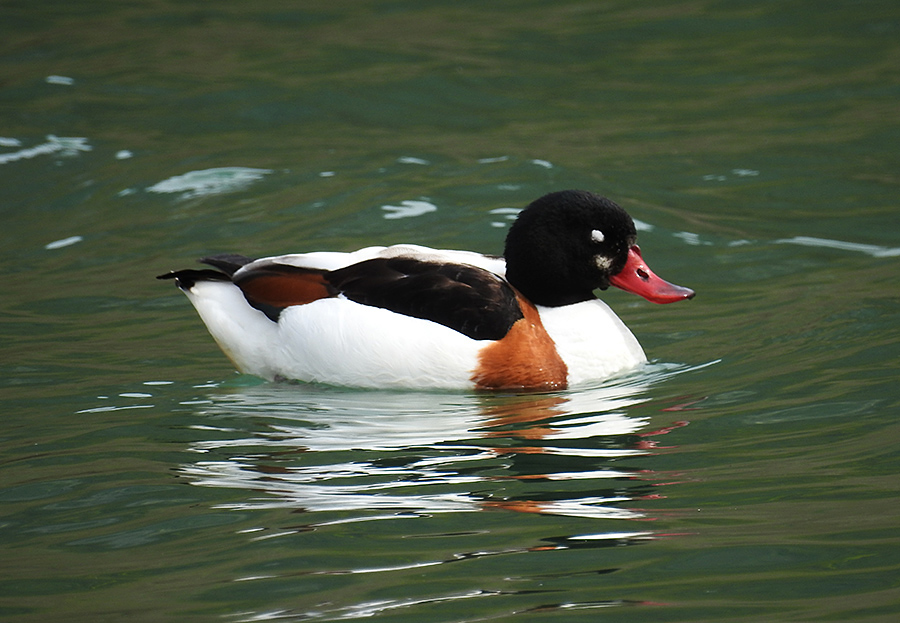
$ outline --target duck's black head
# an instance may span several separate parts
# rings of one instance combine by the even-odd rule
[[[561,306],[594,299],[594,289],[606,289],[612,284],[645,297],[654,302],[670,302],[692,297],[694,291],[670,284],[655,276],[643,262],[636,244],[636,231],[632,218],[619,206],[607,198],[582,190],[565,190],[548,194],[532,202],[520,213],[508,232],[504,254],[507,262],[507,280],[533,303],[546,306]]]

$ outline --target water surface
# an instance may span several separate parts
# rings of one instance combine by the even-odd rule
[[[784,3],[358,2],[346,5],[267,1],[255,3],[6,3],[0,23],[0,151],[2,271],[0,384],[5,416],[0,431],[0,619],[12,621],[508,620],[727,621],[894,621],[900,612],[897,480],[900,232],[897,228],[900,11],[891,2]],[[639,220],[641,249],[658,274],[699,291],[692,302],[660,308],[620,291],[601,294],[639,337],[652,362],[629,376],[578,390],[536,395],[366,391],[263,382],[234,374],[181,294],[152,277],[211,253],[269,254],[405,242],[497,253],[515,211],[544,192],[575,187],[608,194]]]

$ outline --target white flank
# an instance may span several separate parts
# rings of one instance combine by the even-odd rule
[[[278,372],[271,364],[270,352],[277,346],[279,337],[276,324],[271,321],[261,312],[250,306],[237,286],[229,282],[217,281],[199,281],[186,293],[212,336],[223,351],[240,371],[272,380]]]
[[[485,344],[439,324],[352,302],[343,298],[331,298],[285,309],[279,322],[281,341],[280,357],[282,374],[288,378],[361,387],[391,387],[456,389],[470,387],[478,352]]]
[[[360,387],[421,387],[454,389],[470,387],[478,350],[485,344],[438,324],[355,303],[343,298],[331,298],[287,308],[276,324],[248,304],[238,288],[228,282],[198,282],[187,294],[219,346],[240,371],[270,380],[278,378]]]

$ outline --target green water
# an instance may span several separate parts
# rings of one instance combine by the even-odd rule
[[[0,304],[0,620],[18,622],[343,620],[416,621],[895,621],[900,614],[898,364],[900,360],[900,234],[897,205],[900,132],[900,9],[895,2],[227,2],[5,2],[0,8],[0,272],[4,284]],[[578,391],[526,396],[379,392],[265,383],[235,374],[181,294],[152,277],[218,251],[254,255],[406,242],[498,253],[512,212],[544,192],[573,186],[608,194],[640,221],[643,253],[658,274],[699,292],[691,302],[661,308],[619,291],[602,295],[639,337],[653,363],[628,377]]]

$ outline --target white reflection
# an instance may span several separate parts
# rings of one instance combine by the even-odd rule
[[[421,200],[405,200],[400,202],[400,205],[385,205],[380,208],[386,213],[382,216],[386,219],[395,219],[415,217],[432,212],[437,211],[437,206],[423,199]]]
[[[69,86],[73,85],[75,81],[73,78],[66,76],[54,75],[50,75],[45,78],[45,82],[49,84]]]
[[[606,519],[636,519],[642,513],[613,506],[634,499],[624,490],[646,481],[633,470],[612,467],[608,462],[622,457],[646,455],[653,450],[641,433],[649,418],[629,415],[627,409],[645,401],[650,384],[687,369],[657,365],[617,382],[571,393],[509,395],[370,391],[351,391],[333,388],[267,384],[208,395],[211,404],[197,405],[205,421],[194,429],[217,433],[220,438],[196,441],[191,446],[203,459],[181,467],[181,473],[195,485],[246,490],[249,498],[221,507],[235,510],[285,508],[316,512],[359,512],[351,521],[440,513],[474,512],[488,509]],[[567,487],[539,485],[548,481],[565,482]],[[533,499],[528,490],[538,489],[540,500]],[[336,518],[323,516],[320,523],[328,523]]]
[[[792,238],[775,240],[776,244],[791,244],[803,246],[836,249],[840,250],[864,253],[873,257],[895,257],[900,256],[900,248],[875,245],[812,237],[802,236],[796,236]]]
[[[27,148],[14,152],[0,154],[0,165],[24,159],[29,159],[41,155],[53,154],[55,153],[65,157],[71,157],[76,155],[81,152],[91,151],[92,147],[87,142],[88,138],[78,137],[58,137],[54,135],[46,135],[46,142],[33,147]]]
[[[147,188],[147,192],[162,193],[180,193],[180,199],[228,193],[243,190],[273,171],[272,170],[243,167],[221,167],[203,170],[193,171],[161,181]]]
[[[83,241],[83,237],[79,235],[75,235],[61,239],[48,243],[43,247],[47,250],[53,250],[68,247]]]

